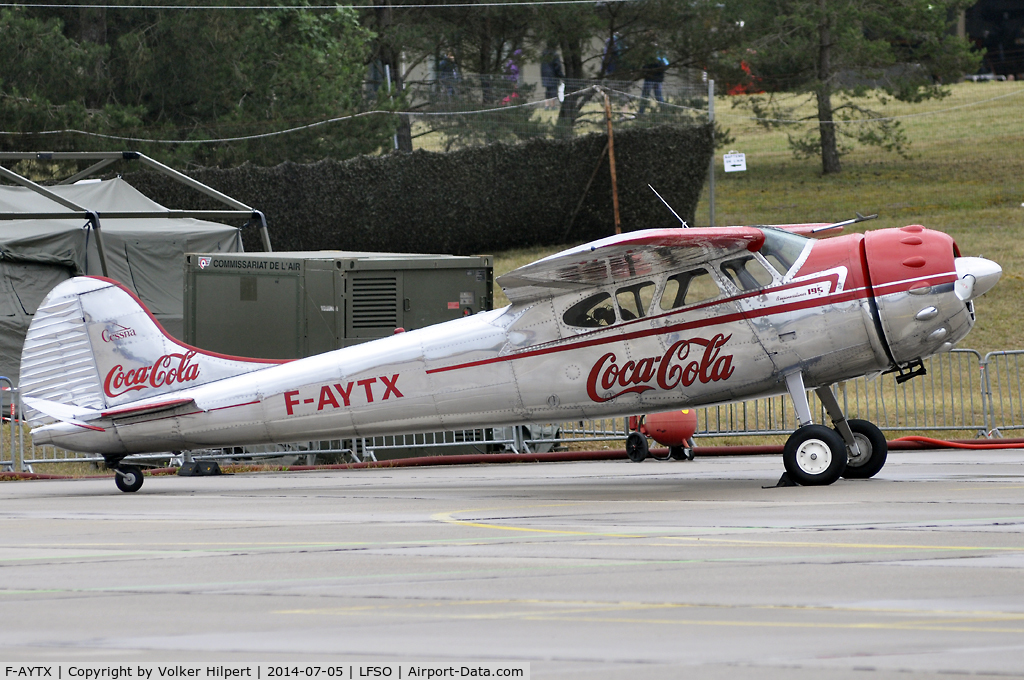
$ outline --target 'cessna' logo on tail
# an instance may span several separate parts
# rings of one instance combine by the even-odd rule
[[[104,393],[110,397],[116,397],[131,391],[141,390],[150,387],[155,388],[197,380],[199,373],[199,365],[190,363],[197,352],[193,350],[182,354],[170,354],[161,356],[150,366],[145,366],[125,371],[122,365],[115,365],[108,373],[104,382]]]
[[[122,339],[136,335],[136,331],[132,328],[123,326],[115,323],[113,328],[107,328],[102,331],[101,338],[104,342],[111,342],[117,339]]]
[[[662,357],[645,358],[638,361],[628,361],[621,366],[616,363],[616,354],[608,353],[601,357],[591,370],[587,382],[587,393],[594,402],[605,402],[628,393],[641,393],[656,388],[649,384],[652,380],[663,390],[670,390],[680,385],[689,386],[695,382],[708,383],[727,379],[733,374],[732,355],[720,355],[720,350],[731,337],[718,334],[708,340],[701,337],[678,341],[671,346]],[[699,347],[704,347],[701,357],[696,356]],[[614,393],[610,392],[618,387],[626,388]],[[690,362],[686,361],[691,355],[692,348],[694,357]],[[606,396],[599,394],[599,387]]]

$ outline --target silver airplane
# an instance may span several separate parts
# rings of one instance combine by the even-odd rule
[[[140,468],[122,461],[130,454],[609,417],[704,406],[788,392],[801,425],[786,442],[783,460],[790,480],[803,485],[828,485],[841,477],[873,477],[886,461],[886,438],[871,422],[846,419],[830,387],[835,382],[887,371],[916,375],[924,357],[950,350],[976,323],[972,300],[996,285],[1002,269],[987,259],[961,256],[951,236],[915,225],[815,240],[804,235],[830,226],[782,226],[639,230],[593,242],[549,256],[496,279],[512,303],[506,307],[294,361],[274,361],[225,356],[186,345],[167,335],[139,300],[117,281],[80,276],[57,285],[38,308],[26,337],[21,362],[21,391],[34,442],[103,455],[121,491],[137,491],[144,481]],[[806,390],[815,389],[834,427],[813,423]],[[626,446],[646,447],[646,440],[634,432]]]

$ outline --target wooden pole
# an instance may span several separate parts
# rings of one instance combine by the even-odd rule
[[[617,188],[616,172],[611,114],[610,100],[606,92],[602,92],[604,99],[604,104],[608,133],[608,153],[609,157],[613,207],[615,234],[622,234],[620,218]]]
[[[715,227],[715,163],[714,140],[713,145],[710,163],[708,173],[709,195],[709,227]],[[715,117],[714,102],[714,80],[708,79],[708,121],[712,128],[712,136],[713,134]]]

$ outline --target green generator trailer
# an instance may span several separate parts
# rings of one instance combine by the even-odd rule
[[[493,258],[487,255],[465,256],[335,251],[255,253],[190,253],[185,256],[183,340],[198,347],[226,354],[273,359],[290,359],[310,356],[393,334],[397,328],[412,330],[493,308]]]

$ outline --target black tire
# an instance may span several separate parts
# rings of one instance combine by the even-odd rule
[[[130,493],[138,491],[143,485],[144,478],[141,468],[133,465],[121,465],[116,469],[115,481],[116,487],[123,492]]]
[[[846,466],[847,455],[845,442],[839,434],[824,425],[811,424],[800,428],[790,436],[785,445],[783,453],[784,466],[791,480],[803,486],[815,486],[832,484],[841,476]]]
[[[865,479],[870,478],[877,474],[885,464],[887,456],[887,442],[885,436],[877,426],[867,420],[851,419],[848,423],[858,443],[861,455],[855,458],[848,457],[847,466],[843,474],[844,478],[857,479]]]
[[[633,432],[628,435],[626,442],[626,452],[629,459],[634,462],[642,462],[647,458],[649,451],[648,443],[646,437],[638,432]]]

